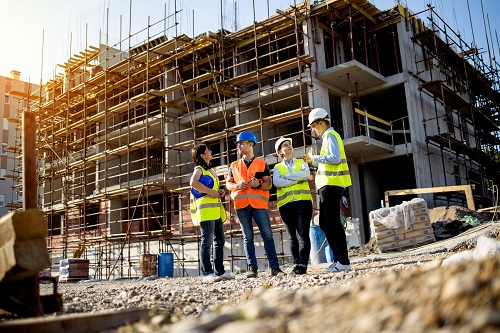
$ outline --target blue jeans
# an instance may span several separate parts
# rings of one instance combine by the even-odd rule
[[[271,269],[279,268],[278,258],[276,253],[270,221],[267,209],[256,209],[250,206],[248,206],[242,209],[237,209],[236,211],[243,234],[244,244],[244,248],[247,260],[247,264],[256,268],[258,268],[255,252],[254,239],[254,234],[252,222],[252,217],[258,227],[262,238],[264,242],[264,247],[269,264]]]
[[[312,216],[312,201],[308,200],[298,200],[289,202],[279,208],[280,215],[289,236],[290,242],[290,249],[292,256],[293,263],[302,265],[307,267],[309,260],[311,245],[309,233],[310,233],[310,224]]]
[[[223,255],[225,240],[223,225],[220,220],[205,221],[200,223],[201,235],[200,260],[201,270],[204,277],[215,272],[216,275],[221,275],[225,273],[225,270],[223,265],[224,253]],[[214,265],[214,269],[212,269],[211,258],[211,254],[212,238],[214,244],[213,255]]]

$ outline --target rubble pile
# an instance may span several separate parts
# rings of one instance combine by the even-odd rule
[[[328,264],[310,266],[306,275],[290,275],[291,266],[282,266],[287,275],[271,276],[268,269],[261,268],[257,279],[246,279],[244,274],[236,272],[234,280],[203,284],[202,277],[156,278],[141,278],[137,280],[87,281],[59,284],[59,290],[64,296],[64,313],[90,313],[108,309],[120,310],[146,308],[151,310],[151,316],[148,320],[122,327],[112,332],[128,333],[135,332],[242,332],[362,332],[497,332],[500,325],[500,237],[500,222],[491,222],[452,239],[426,245],[409,251],[375,254],[351,259],[352,271],[327,274],[320,274]],[[479,248],[486,257],[473,255],[474,260],[443,263],[456,254],[450,250],[463,243],[476,244],[481,236],[487,237],[489,243],[495,244],[494,250]]]

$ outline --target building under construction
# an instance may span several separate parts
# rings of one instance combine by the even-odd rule
[[[147,35],[143,44],[132,46],[133,35],[113,45],[90,46],[62,64],[63,71],[35,92],[26,112],[37,112],[38,204],[46,216],[49,234],[47,243],[55,271],[60,259],[76,256],[89,259],[92,278],[138,277],[140,255],[174,252],[176,275],[198,275],[199,230],[192,225],[189,210],[189,180],[194,167],[189,150],[197,143],[207,143],[213,152],[215,169],[223,185],[231,162],[238,159],[234,137],[242,130],[251,130],[257,137],[256,156],[264,158],[271,168],[279,161],[273,145],[280,136],[292,137],[297,157],[320,144],[307,127],[307,116],[312,107],[322,107],[330,112],[332,126],[343,137],[353,183],[347,194],[351,205],[349,214],[359,219],[361,242],[370,240],[368,213],[380,207],[385,191],[458,185],[473,185],[474,204],[491,207],[500,170],[499,149],[499,108],[500,102],[498,64],[474,49],[449,28],[431,7],[417,17],[402,6],[381,10],[364,0],[337,1],[331,0],[312,3],[306,1],[234,33],[221,29],[192,37],[183,34],[167,39],[168,18],[176,20],[177,12],[143,30]],[[226,225],[226,259],[232,269],[246,268],[240,228],[227,192],[225,204],[230,216]],[[271,190],[270,211],[278,255],[286,262],[289,256],[287,238],[276,207],[276,194]],[[456,191],[422,195],[429,205],[465,205],[465,197]],[[13,172],[19,174],[22,150],[20,146],[12,148],[15,165]],[[21,191],[22,178],[16,176],[12,187]],[[409,197],[391,198],[391,204],[397,204]],[[261,248],[262,269],[267,264]]]

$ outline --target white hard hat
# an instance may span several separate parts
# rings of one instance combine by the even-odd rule
[[[275,145],[275,149],[277,153],[278,152],[282,143],[286,141],[289,141],[291,145],[292,144],[292,140],[291,138],[281,137],[276,141]]]
[[[309,124],[308,126],[312,126],[310,125],[317,120],[328,118],[328,113],[325,109],[321,108],[316,108],[312,109],[308,116]]]

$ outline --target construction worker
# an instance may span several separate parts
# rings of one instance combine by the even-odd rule
[[[191,189],[190,198],[190,207],[193,224],[200,227],[201,231],[200,262],[201,269],[203,276],[203,281],[208,283],[232,279],[232,275],[225,271],[223,263],[224,253],[223,254],[225,240],[223,226],[223,218],[225,221],[225,216],[221,216],[221,198],[225,194],[224,190],[219,189],[219,183],[217,175],[211,168],[212,152],[205,144],[200,144],[191,149],[192,158],[195,165],[193,174],[190,180]],[[213,241],[213,256],[214,266],[212,269],[211,256],[212,239]]]
[[[340,219],[340,199],[345,188],[351,185],[351,181],[343,143],[340,136],[330,125],[327,111],[321,108],[314,108],[308,116],[309,126],[312,130],[317,135],[322,137],[322,147],[319,155],[315,155],[311,151],[303,157],[306,162],[317,167],[315,179],[316,189],[318,192],[320,211],[319,216],[319,224],[326,237],[334,256],[334,262],[323,273],[329,273],[350,270],[351,268],[349,259],[345,232]]]
[[[248,268],[247,278],[253,278],[257,277],[258,267],[255,253],[254,238],[254,234],[252,220],[253,218],[259,229],[264,243],[264,247],[271,270],[271,275],[275,276],[283,272],[279,266],[278,258],[276,253],[272,230],[268,213],[269,191],[272,186],[272,181],[269,168],[265,161],[254,156],[254,147],[257,143],[257,139],[253,133],[249,131],[243,131],[237,135],[236,142],[238,151],[242,158],[230,164],[228,177],[226,182],[226,186],[231,192],[231,196],[233,200],[237,216],[242,230],[244,242],[244,248],[247,260]]]
[[[291,138],[280,137],[275,144],[275,149],[278,156],[282,158],[282,162],[275,165],[273,172],[273,183],[277,189],[277,204],[281,218],[284,224],[290,239],[290,249],[294,266],[292,272],[299,275],[306,274],[311,246],[309,235],[310,227],[310,223],[312,216],[312,196],[308,181],[310,174],[309,165],[302,159],[293,157],[294,151]]]

